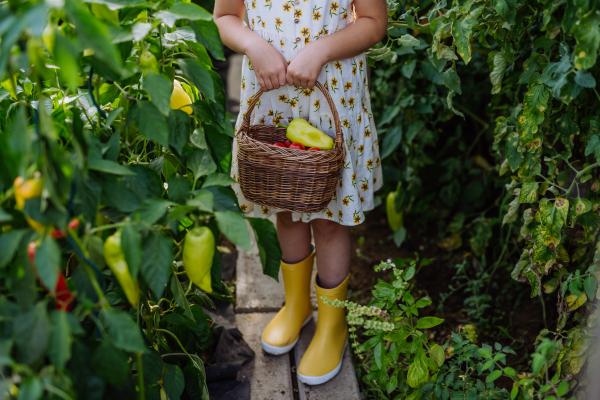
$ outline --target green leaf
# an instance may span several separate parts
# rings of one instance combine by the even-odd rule
[[[420,41],[409,34],[404,34],[406,35],[402,35],[398,40],[398,43],[403,46],[413,47],[413,48],[417,47],[417,48],[421,46],[421,42]]]
[[[444,319],[442,319],[435,317],[422,317],[424,318],[420,318],[417,324],[416,328],[419,329],[428,329],[436,326],[444,322]]]
[[[191,21],[196,21],[200,20],[207,21],[212,21],[213,15],[203,8],[193,3],[185,3],[176,3],[167,10],[163,10],[156,14],[156,18],[162,19],[168,27],[172,28],[177,20],[184,19]]]
[[[41,244],[37,249],[35,255],[35,265],[38,274],[43,283],[50,291],[54,292],[61,263],[61,252],[60,248],[55,240],[48,236],[41,242]]]
[[[98,59],[111,68],[114,72],[121,72],[122,60],[120,54],[112,44],[110,35],[106,24],[97,19],[81,2],[74,0],[67,0],[65,3],[65,9],[68,15],[75,26],[78,39],[80,40],[84,48],[91,48],[94,52],[93,57]]]
[[[462,94],[461,83],[460,79],[455,70],[454,66],[450,67],[446,71],[442,73],[442,76],[444,83],[449,89],[454,91],[460,95]]]
[[[504,56],[502,52],[498,51],[491,51],[488,56],[488,62],[490,71],[490,80],[492,84],[492,89],[491,93],[496,94],[501,91],[502,83],[503,79],[508,63]]]
[[[144,381],[152,385],[156,384],[162,379],[163,371],[163,363],[162,358],[159,353],[152,349],[142,355],[142,362],[144,374]]]
[[[515,222],[518,216],[518,212],[520,205],[519,195],[516,195],[513,200],[509,203],[508,209],[503,219],[502,224],[503,225]]]
[[[236,182],[228,174],[220,173],[213,173],[208,175],[207,175],[202,185],[202,188],[212,186],[230,186]]]
[[[36,364],[44,358],[49,341],[51,326],[46,310],[47,304],[45,301],[40,301],[28,311],[17,315],[14,320],[13,327],[13,336],[15,339],[16,350],[15,354],[19,363],[31,365]]]
[[[135,175],[135,173],[125,166],[109,160],[97,158],[89,160],[88,168],[93,170],[110,174],[119,175]]]
[[[430,349],[430,353],[431,357],[439,368],[442,366],[445,360],[445,354],[443,348],[437,344],[434,344]]]
[[[593,75],[590,73],[586,71],[577,71],[574,79],[576,83],[580,86],[587,88],[595,88],[596,86],[596,81]]]
[[[515,24],[516,22],[515,16],[516,18],[517,0],[492,0],[492,7],[510,24]]]
[[[567,393],[569,389],[569,382],[565,380],[563,380],[560,384],[557,390],[556,389],[556,394],[559,396],[565,396]]]
[[[378,368],[381,368],[384,363],[385,355],[386,357],[386,352],[383,346],[383,345],[382,341],[375,346],[374,351],[374,359],[376,364]]]
[[[89,361],[97,375],[104,379],[113,385],[120,386],[127,380],[130,369],[130,367],[128,362],[129,356],[121,350],[112,345],[110,338],[105,337],[100,344],[95,350],[90,360]],[[144,368],[144,379],[147,371]]]
[[[149,235],[143,242],[143,259],[141,265],[141,270],[142,276],[157,299],[161,299],[165,286],[168,282],[174,257],[172,247],[173,246],[171,238],[158,231],[152,231]]]
[[[166,147],[169,145],[168,138],[168,128],[166,119],[162,113],[158,110],[154,104],[148,101],[141,100],[135,102],[131,108],[128,116],[138,129],[145,137],[158,143]]]
[[[173,88],[173,82],[163,75],[154,73],[149,70],[143,82],[143,87],[150,97],[151,101],[163,115],[168,116],[171,110],[170,105],[170,99]]]
[[[200,20],[200,21],[191,22],[190,25],[195,32],[198,43],[202,44],[212,55],[215,59],[224,61],[225,59],[223,52],[223,48],[218,29],[214,21],[204,21]]]
[[[182,371],[179,366],[165,363],[164,366],[165,369],[163,377],[163,381],[164,389],[167,395],[171,400],[175,399],[179,399],[183,393],[185,386],[184,375]]]
[[[452,35],[454,38],[458,53],[467,65],[471,59],[472,54],[470,40],[473,27],[478,22],[469,15],[462,20],[455,20],[452,24]]]
[[[248,218],[254,232],[264,274],[278,281],[279,272],[282,253],[275,226],[270,220],[262,218]]]
[[[519,114],[518,121],[518,126],[520,133],[520,140],[521,144],[529,149],[533,147],[540,148],[542,144],[542,134],[537,127],[544,121],[544,114],[547,108],[550,92],[545,85],[534,85],[525,95],[523,111]]]
[[[488,359],[491,358],[492,354],[492,350],[491,346],[487,345],[484,344],[483,347],[478,349],[478,352],[480,356],[484,359]]]
[[[510,167],[513,172],[517,170],[522,163],[524,158],[522,154],[519,150],[520,142],[520,136],[518,131],[514,129],[511,129],[508,134],[506,140],[506,154],[508,162]]]
[[[583,198],[578,197],[573,200],[573,207],[576,216],[589,212],[592,208],[592,204],[590,200]]]
[[[127,7],[145,8],[148,7],[148,2],[141,0],[83,0],[84,3],[90,3],[103,4],[107,6],[111,10],[118,10]]]
[[[51,314],[50,317],[52,329],[48,350],[48,354],[51,361],[54,365],[61,369],[64,368],[71,357],[71,347],[73,340],[73,338],[68,319],[68,313],[54,310]]]
[[[512,368],[511,367],[507,367],[502,371],[508,376],[513,377],[517,376],[517,375],[516,371]]]
[[[516,386],[511,389],[511,393],[510,396],[511,400],[515,400],[517,396],[519,391],[519,387],[517,386]]]
[[[192,400],[209,400],[209,395],[206,383],[206,374],[202,360],[193,354],[192,357],[196,361],[186,366],[183,370],[185,381],[185,389]]]
[[[186,162],[186,166],[191,170],[194,175],[195,181],[206,175],[213,173],[217,170],[217,166],[214,162],[209,150],[197,150],[189,156]]]
[[[519,202],[524,204],[527,203],[532,203],[537,202],[538,194],[539,183],[530,181],[524,183],[521,189],[519,197]]]
[[[146,348],[142,340],[140,332],[136,324],[127,313],[116,309],[101,309],[101,315],[104,323],[108,331],[108,334],[112,344],[119,349],[130,352],[145,352]]]
[[[411,266],[405,271],[403,275],[403,279],[406,281],[410,280],[414,276],[416,271],[414,266]]]
[[[232,243],[248,252],[252,251],[250,236],[245,220],[241,215],[231,211],[218,211],[214,213],[218,228]]]
[[[403,135],[402,125],[398,124],[393,126],[388,130],[383,138],[381,155],[381,159],[384,159],[393,153],[399,145]]]
[[[190,305],[186,298],[180,282],[177,275],[172,275],[170,285],[171,291],[177,304],[184,310],[184,315],[190,319],[195,322],[194,316],[190,308]]]
[[[199,211],[209,212],[213,212],[214,202],[214,194],[207,190],[200,190],[195,193],[195,197],[186,201],[186,205],[197,207]]]
[[[189,80],[192,84],[210,100],[214,102],[215,100],[215,91],[212,78],[210,72],[210,68],[209,66],[194,59],[179,59],[178,62],[185,78]]]
[[[580,19],[573,26],[571,30],[577,42],[574,50],[575,60],[575,67],[579,70],[586,70],[591,68],[596,64],[598,49],[600,45],[600,14],[595,10],[584,13],[582,9]]]
[[[552,244],[556,246],[560,243],[561,233],[561,229],[566,222],[569,208],[569,200],[562,198],[556,198],[552,204],[548,198],[544,198],[539,203],[540,207],[542,228],[541,232],[544,244],[544,245],[548,246]]]
[[[61,82],[65,83],[67,87],[73,91],[77,91],[80,70],[78,62],[81,51],[79,44],[76,40],[67,38],[61,33],[56,32],[54,36],[55,37],[54,56],[55,62],[60,65],[60,69],[57,72]]]
[[[425,358],[423,349],[419,346],[417,350],[415,358],[409,368],[407,376],[407,382],[410,387],[415,388],[419,387],[428,377],[428,369]]]
[[[455,109],[453,105],[453,98],[456,93],[456,92],[452,90],[448,92],[447,99],[447,104],[449,109],[455,114],[463,118],[465,117],[463,113]]]
[[[190,119],[189,115],[182,111],[178,110],[172,110],[168,116],[167,121],[169,132],[169,136],[168,141],[171,149],[175,151],[178,155],[183,153],[183,149],[189,138],[190,134]]]
[[[3,249],[0,252],[0,268],[4,268],[12,259],[24,235],[28,231],[23,229],[24,230],[12,230],[5,233],[0,236],[0,249]]]
[[[142,239],[140,233],[132,226],[128,224],[121,228],[121,240],[123,252],[130,272],[134,280],[136,279],[140,268],[142,257]]]
[[[501,376],[502,376],[502,371],[498,370],[495,370],[486,377],[486,383],[494,382],[497,379]]]
[[[592,153],[594,155],[597,161],[600,161],[600,136],[594,133],[588,141],[585,150],[585,155],[588,156]]]
[[[592,276],[588,276],[585,280],[583,285],[584,287],[585,292],[589,300],[589,301],[593,301],[595,297],[597,289],[598,289],[598,285],[595,278]]]
[[[41,398],[44,391],[44,387],[39,377],[35,375],[31,375],[22,380],[20,387],[19,398],[22,399],[33,400],[37,400]]]
[[[169,201],[161,199],[148,199],[141,203],[140,207],[132,214],[139,217],[139,220],[143,221],[148,224],[154,224],[163,217],[169,206],[176,206],[176,203]]]

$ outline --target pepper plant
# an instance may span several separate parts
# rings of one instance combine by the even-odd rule
[[[230,289],[221,280],[221,252],[228,251],[220,238],[251,252],[251,239],[247,220],[255,234],[265,273],[277,279],[281,253],[272,222],[261,219],[245,219],[230,187],[232,116],[225,111],[225,92],[211,60],[224,58],[218,32],[209,11],[191,2],[128,0],[11,1],[0,3],[0,280],[0,374],[0,393],[23,399],[164,399],[178,400],[185,391],[190,399],[208,399],[202,353],[211,346],[213,323],[200,307],[213,304],[207,293],[221,300],[234,302]],[[187,231],[204,232],[186,241]]]

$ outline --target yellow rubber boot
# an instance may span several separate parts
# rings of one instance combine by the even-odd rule
[[[294,347],[297,342],[301,328],[309,322],[312,317],[312,305],[310,299],[310,285],[315,254],[314,247],[312,253],[304,260],[295,264],[288,264],[281,261],[281,266],[285,290],[285,304],[267,326],[264,331],[262,337],[262,346],[266,353],[277,355],[287,353]]]
[[[315,282],[316,293],[318,301],[318,318],[316,332],[298,367],[297,376],[300,381],[308,385],[317,385],[327,382],[337,375],[341,368],[343,355],[347,341],[348,331],[344,308],[330,306],[324,303],[322,297],[324,296],[330,301],[338,300],[343,302],[346,296],[349,276],[337,287],[332,289],[323,289]]]

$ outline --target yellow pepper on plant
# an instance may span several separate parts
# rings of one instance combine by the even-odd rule
[[[136,307],[138,303],[140,294],[139,285],[132,277],[122,249],[121,238],[121,232],[117,231],[116,233],[108,237],[104,244],[104,257],[106,262],[121,286],[130,304],[134,307]]]
[[[187,233],[184,240],[183,257],[183,263],[186,274],[192,282],[203,290],[208,293],[212,293],[211,276],[211,271],[215,249],[215,239],[211,230],[204,226],[196,226]]]

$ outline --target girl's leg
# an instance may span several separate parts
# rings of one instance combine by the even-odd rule
[[[277,231],[282,251],[282,259],[285,263],[294,264],[306,259],[311,253],[311,235],[310,226],[308,223],[292,221],[292,212],[280,212],[276,214],[277,218]]]
[[[297,373],[299,380],[308,385],[317,385],[327,382],[335,376],[341,368],[344,349],[347,342],[348,331],[344,308],[330,306],[326,304],[324,298],[330,301],[344,301],[346,297],[349,275],[351,255],[351,241],[348,227],[326,220],[319,219],[311,221],[317,252],[318,280],[315,284],[318,306],[318,319],[315,334],[298,367]]]
[[[326,289],[334,288],[344,281],[348,275],[350,269],[351,255],[351,241],[349,227],[337,223],[332,221],[321,219],[316,219],[311,222],[315,239],[315,246],[317,250],[317,264],[319,280],[319,286]]]
[[[277,355],[286,353],[292,349],[297,342],[301,328],[310,320],[313,311],[310,299],[310,287],[315,254],[311,250],[311,239],[310,224],[301,222],[293,222],[291,212],[281,213],[277,213],[277,227],[282,253],[281,269],[285,291],[285,304],[263,331],[262,341],[263,349],[268,353]]]

